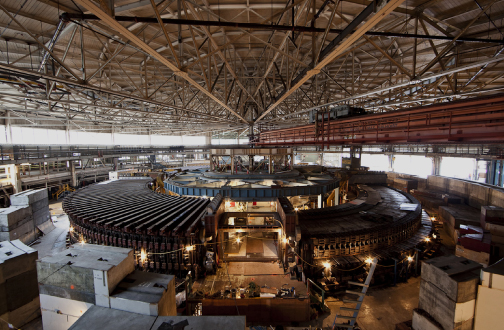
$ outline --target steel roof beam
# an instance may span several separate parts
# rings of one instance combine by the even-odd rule
[[[119,33],[145,51],[154,58],[156,59],[174,72],[174,74],[180,77],[188,82],[221,106],[222,107],[230,112],[244,122],[247,123],[245,119],[225,104],[218,98],[190,77],[188,73],[178,68],[176,64],[170,61],[164,56],[159,53],[139,38],[113,18],[111,17],[89,0],[76,0],[77,2],[85,7],[99,17],[101,21]]]

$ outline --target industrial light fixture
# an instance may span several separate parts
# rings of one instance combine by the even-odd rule
[[[74,232],[74,230],[73,226],[70,226],[69,228],[69,232],[72,233]]]
[[[186,248],[186,252],[187,250],[188,252],[193,250],[193,246],[191,244],[190,246],[186,246],[185,250]]]
[[[240,243],[241,241],[240,237],[239,239],[238,237],[236,240],[237,243]]]
[[[323,265],[325,269],[329,269],[331,266],[332,265],[328,262],[324,262]]]
[[[84,245],[85,244],[85,240],[83,236],[82,235],[80,241],[81,245]]]
[[[297,212],[299,210],[296,206],[295,211]]]
[[[425,240],[426,242],[430,242],[430,238],[428,237],[426,237]]]
[[[143,249],[141,249],[140,258],[141,263],[144,263],[146,261],[147,257],[146,251]]]
[[[365,261],[368,265],[372,263],[373,261],[369,256]]]
[[[412,256],[408,256],[407,259],[409,262],[413,261],[413,257]]]
[[[432,235],[435,240],[437,237],[437,236],[438,235],[434,234]]]
[[[288,241],[288,239],[286,238],[284,238],[282,239],[283,243],[287,243]]]

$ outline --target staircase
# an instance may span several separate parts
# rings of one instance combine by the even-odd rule
[[[371,263],[368,275],[365,282],[363,283],[348,281],[349,284],[360,287],[361,289],[360,291],[346,290],[346,293],[350,294],[355,295],[356,299],[343,299],[343,303],[348,303],[355,304],[355,307],[351,308],[345,307],[341,307],[339,313],[337,313],[332,326],[332,330],[341,329],[353,329],[355,325],[358,314],[369,286],[377,264],[377,260],[378,259],[374,258]],[[345,316],[340,314],[342,311],[347,312],[352,312],[352,316]],[[346,322],[344,323],[337,323],[340,322]]]
[[[66,192],[74,192],[75,190],[75,189],[71,187],[67,184],[63,184],[58,191],[52,195],[53,199],[59,199],[60,195]]]

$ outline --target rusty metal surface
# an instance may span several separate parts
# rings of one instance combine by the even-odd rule
[[[475,99],[468,101],[452,102],[443,104],[377,114],[373,114],[340,120],[327,121],[298,127],[261,132],[258,144],[262,146],[273,145],[318,145],[361,144],[412,143],[454,143],[461,142],[496,143],[504,141],[504,96],[501,95],[497,97]]]

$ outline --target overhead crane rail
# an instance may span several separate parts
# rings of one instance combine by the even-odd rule
[[[324,120],[324,116],[315,124],[261,132],[257,145],[263,146],[280,145],[319,145],[323,146],[334,145],[362,144],[371,145],[375,144],[402,143],[500,143],[504,142],[504,94],[493,97],[479,98],[410,109],[362,116],[339,120]]]
[[[73,231],[83,240],[89,243],[132,248],[139,257],[143,253],[149,256],[148,267],[155,271],[167,272],[184,269],[191,270],[197,263],[197,253],[185,253],[185,247],[196,245],[198,237],[198,224],[206,213],[206,208],[209,203],[208,199],[201,198],[179,197],[156,193],[149,189],[146,185],[151,181],[140,178],[133,180],[123,180],[113,181],[106,184],[95,184],[81,189],[66,197],[63,203],[63,209],[69,216]]]

